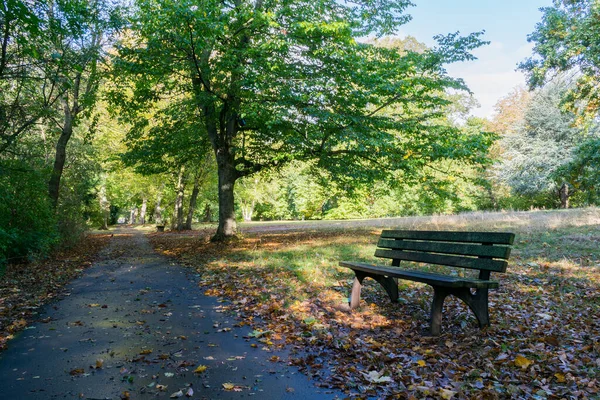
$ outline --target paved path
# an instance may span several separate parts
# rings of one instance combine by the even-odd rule
[[[217,299],[205,296],[190,271],[155,253],[142,233],[122,228],[117,230],[108,248],[103,251],[101,259],[67,287],[69,296],[42,309],[40,320],[9,343],[9,349],[0,355],[0,399],[115,399],[128,398],[135,399],[168,398],[180,389],[185,394],[191,387],[194,392],[192,399],[234,399],[250,397],[264,399],[332,399],[337,394],[317,388],[306,376],[280,362],[270,362],[274,354],[285,360],[285,354],[268,352],[256,341],[242,338],[252,330],[248,327],[234,327],[237,321]],[[193,373],[198,364],[208,366],[204,374]]]

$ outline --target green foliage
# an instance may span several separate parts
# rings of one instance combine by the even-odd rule
[[[553,7],[546,7],[542,9],[544,14],[541,22],[537,24],[536,29],[527,39],[534,44],[535,56],[520,64],[520,68],[529,73],[529,82],[532,87],[537,87],[541,86],[553,78],[557,72],[576,70],[581,73],[576,86],[572,88],[565,98],[567,105],[573,110],[577,110],[588,116],[595,117],[600,107],[600,48],[597,44],[600,36],[600,2],[596,0],[555,0]]]
[[[574,201],[579,205],[597,205],[600,201],[600,139],[598,137],[584,141],[573,150],[573,156],[570,162],[557,169],[553,174],[553,178],[559,182],[568,182],[574,190]]]
[[[59,234],[57,228],[57,222],[45,190],[40,192],[39,187],[45,187],[46,176],[34,169],[28,164],[21,162],[0,162],[0,265],[8,261],[13,262],[22,261],[40,255],[44,255],[59,241]]]
[[[401,13],[410,3],[402,1],[382,0],[376,5],[369,3],[348,4],[329,0],[293,2],[280,1],[266,2],[241,1],[231,5],[215,2],[156,0],[138,0],[131,22],[131,34],[122,41],[115,64],[118,78],[111,97],[128,121],[135,121],[161,102],[173,98],[193,103],[199,112],[216,156],[220,183],[220,232],[233,216],[233,188],[237,179],[296,160],[316,160],[318,168],[328,171],[330,178],[348,186],[387,178],[394,171],[402,170],[409,174],[418,172],[426,165],[445,158],[480,162],[490,141],[485,135],[464,135],[456,128],[436,121],[443,113],[442,109],[448,102],[444,95],[446,89],[465,90],[464,82],[448,77],[443,64],[473,58],[469,51],[481,45],[480,33],[461,38],[456,34],[438,37],[439,48],[422,51],[400,51],[357,42],[355,37],[390,34],[410,18]],[[380,112],[392,106],[395,113]],[[230,223],[224,235],[232,234]]]
[[[512,192],[516,197],[513,203],[516,208],[543,207],[556,207],[560,204],[557,192],[562,183],[555,179],[556,172],[571,161],[573,148],[589,134],[588,130],[573,125],[577,117],[571,112],[563,112],[560,106],[561,100],[571,87],[567,82],[559,81],[550,84],[536,92],[527,104],[522,121],[517,119],[508,129],[510,134],[504,136],[500,143],[503,150],[502,159],[495,169],[496,179],[511,188]]]

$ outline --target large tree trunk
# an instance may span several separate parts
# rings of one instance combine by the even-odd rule
[[[212,239],[214,241],[219,241],[236,235],[236,227],[234,201],[234,187],[237,176],[237,172],[230,163],[223,163],[218,160],[218,179],[219,217],[219,223],[216,234]]]
[[[140,223],[145,226],[146,220],[147,200],[146,198],[145,198],[143,198],[143,200],[140,213]]]
[[[183,225],[183,205],[184,201],[185,179],[185,167],[182,166],[178,175],[177,194],[175,202],[174,210],[174,214],[171,226],[172,230],[182,231],[184,226]]]
[[[61,133],[56,145],[56,153],[52,173],[48,184],[49,190],[49,195],[53,209],[56,209],[58,203],[60,187],[60,183],[66,160],[66,148],[73,132],[73,119],[75,116],[70,108],[68,103],[64,100],[64,123],[61,130]]]
[[[199,185],[200,181],[200,173],[198,172],[194,180],[194,184],[191,196],[190,197],[188,211],[186,220],[184,228],[186,230],[192,230],[193,215],[195,211],[197,199],[200,189]]]

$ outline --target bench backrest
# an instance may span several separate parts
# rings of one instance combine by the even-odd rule
[[[515,235],[511,233],[487,232],[461,232],[384,230],[381,235],[375,255],[376,257],[392,259],[393,265],[398,266],[401,261],[409,261],[448,266],[475,269],[482,271],[499,272],[505,272]]]

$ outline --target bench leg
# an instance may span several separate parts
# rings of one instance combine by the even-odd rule
[[[474,313],[478,321],[480,328],[489,326],[488,288],[481,289],[477,289],[475,295],[471,294],[470,290],[466,288],[455,290],[453,294],[465,302]]]
[[[439,336],[441,332],[442,313],[443,305],[445,298],[451,293],[448,289],[441,287],[433,287],[434,291],[434,295],[432,303],[431,312],[431,321],[430,332],[432,336]]]
[[[385,277],[380,275],[372,276],[372,278],[376,280],[386,291],[390,299],[393,303],[397,302],[399,297],[398,284],[396,279],[389,277]]]
[[[373,275],[359,271],[354,271],[356,276],[354,281],[350,298],[350,308],[353,309],[359,306],[361,289],[362,285],[362,281],[367,277],[371,278],[378,282],[386,291],[389,297],[392,302],[397,302],[399,296],[397,280],[393,278],[389,277],[385,277],[380,275]]]
[[[362,283],[363,278],[364,280],[364,276],[360,277],[357,273],[353,283],[352,290],[350,298],[350,309],[354,309],[358,307],[360,302],[360,298]]]

